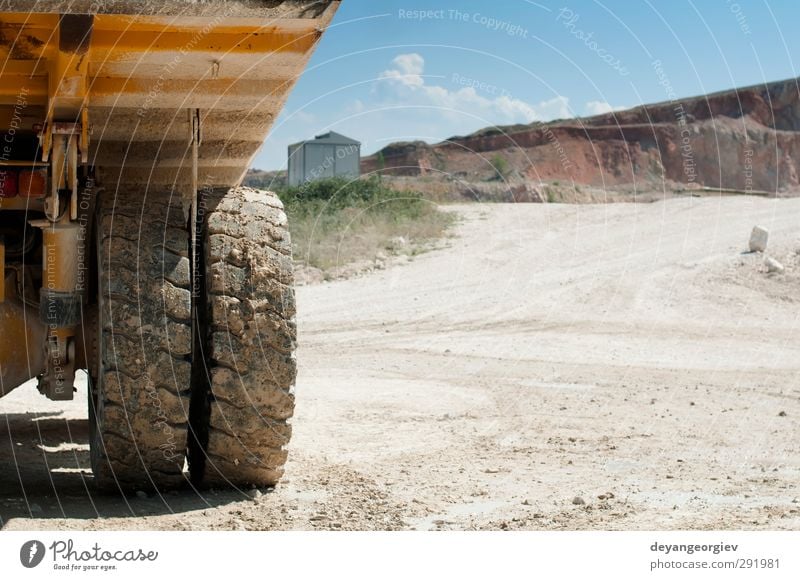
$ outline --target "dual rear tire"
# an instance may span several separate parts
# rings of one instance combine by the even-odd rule
[[[273,194],[242,187],[228,190],[203,192],[198,203],[199,242],[197,263],[192,265],[189,233],[180,198],[156,198],[139,194],[107,195],[99,200],[96,222],[98,281],[97,361],[90,373],[90,443],[92,468],[100,488],[116,490],[174,488],[185,482],[231,487],[275,485],[283,473],[294,405],[296,327],[290,240],[281,203]]]

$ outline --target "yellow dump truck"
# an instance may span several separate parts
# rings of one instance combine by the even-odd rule
[[[5,282],[0,288],[0,396],[35,378],[41,394],[56,401],[74,398],[77,370],[87,373],[92,471],[99,486],[109,489],[162,489],[188,482],[228,486],[271,485],[282,475],[294,404],[295,336],[291,247],[281,202],[271,194],[238,185],[337,8],[339,1],[215,0],[16,0],[0,3],[0,257]]]

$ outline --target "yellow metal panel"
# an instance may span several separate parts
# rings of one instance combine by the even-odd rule
[[[113,61],[115,54],[126,54],[132,52],[148,53],[164,51],[173,53],[177,56],[197,51],[207,51],[221,54],[234,53],[273,53],[286,52],[305,53],[311,49],[319,37],[319,32],[313,31],[285,32],[277,27],[267,31],[247,30],[234,34],[211,32],[177,32],[167,28],[160,32],[144,31],[124,31],[96,30],[93,36],[92,49],[95,59],[109,59]]]
[[[26,75],[6,74],[0,75],[0,105],[5,105],[12,106],[18,105],[21,100],[27,105],[42,105],[47,103],[48,87],[48,82],[47,77],[30,77]]]
[[[23,26],[28,30],[37,28],[43,31],[53,31],[59,20],[59,14],[47,14],[32,12],[4,12],[0,14],[0,27],[6,29],[12,30],[21,28]]]
[[[0,60],[35,60],[49,58],[57,47],[57,42],[54,42],[54,31],[58,22],[58,17],[53,15],[19,15],[4,13],[0,13]],[[13,23],[18,20],[23,22]]]
[[[21,76],[46,76],[48,72],[46,62],[42,60],[9,60],[4,62],[0,66],[0,76],[8,75]]]
[[[199,2],[175,14],[169,3],[150,3],[151,14],[120,14],[126,6],[104,4],[95,10],[83,10],[81,0],[33,3],[16,0],[17,13],[0,13],[0,120],[9,116],[18,97],[17,87],[26,86],[25,126],[28,131],[37,123],[74,120],[87,108],[96,141],[88,160],[95,163],[100,175],[122,177],[121,184],[149,183],[171,185],[188,180],[181,156],[170,154],[146,156],[136,143],[185,138],[185,114],[177,111],[199,108],[205,134],[223,141],[224,150],[209,158],[200,150],[199,170],[220,186],[237,184],[331,19],[339,2],[260,2],[257,7],[238,6],[237,2]],[[128,171],[120,170],[121,159],[114,158],[119,144],[136,153]],[[71,18],[84,26],[90,35],[73,34],[81,26],[65,25]],[[48,151],[51,141],[45,136],[42,151]],[[93,18],[91,28],[85,27],[85,19]],[[50,12],[32,13],[25,8]]]

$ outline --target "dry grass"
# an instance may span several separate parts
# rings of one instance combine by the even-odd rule
[[[296,189],[279,192],[286,206],[293,243],[294,256],[297,261],[327,272],[352,263],[374,260],[383,256],[404,254],[413,256],[430,247],[431,242],[443,236],[454,218],[452,214],[440,211],[434,203],[424,200],[419,193],[393,190],[385,187],[377,180],[359,180],[353,183],[337,179],[307,185],[305,190]]]

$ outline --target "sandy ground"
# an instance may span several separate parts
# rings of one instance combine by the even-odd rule
[[[5,529],[56,528],[125,529],[800,529],[800,254],[800,201],[728,197],[617,205],[478,205],[453,208],[464,216],[448,248],[420,256],[410,263],[361,278],[299,288],[300,367],[297,416],[286,480],[272,492],[251,499],[245,491],[203,492],[188,490],[159,497],[101,497],[89,492],[85,411],[81,400],[64,409],[25,387],[0,403],[0,518]],[[766,275],[760,255],[742,253],[755,223],[771,229],[770,252],[788,268],[784,274]]]

